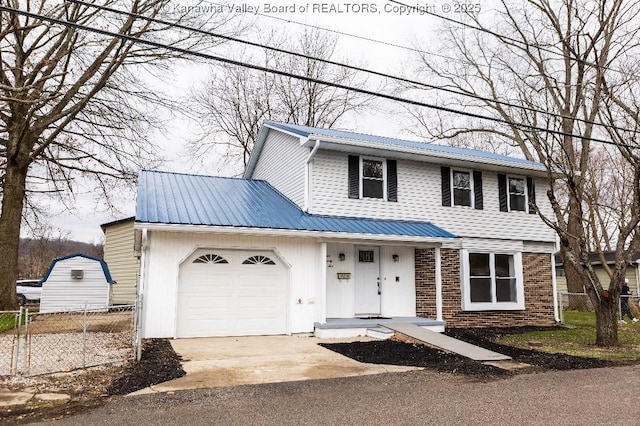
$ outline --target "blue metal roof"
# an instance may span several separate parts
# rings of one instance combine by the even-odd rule
[[[79,253],[59,257],[54,259],[50,265],[49,268],[44,276],[39,282],[45,282],[48,278],[54,267],[58,262],[76,257],[80,257],[99,262],[104,274],[106,281],[111,284],[115,284],[116,282],[111,276],[108,267],[106,263],[103,259],[88,255]]]
[[[150,223],[244,227],[257,228],[384,235],[412,236],[438,238],[454,238],[454,235],[428,222],[370,219],[314,215],[303,212],[300,208],[265,181],[259,180],[230,178],[151,171],[143,171],[139,177],[136,210],[136,221]]]
[[[368,144],[372,147],[390,147],[415,149],[424,151],[427,156],[430,153],[438,153],[441,155],[459,157],[472,157],[499,162],[512,163],[515,165],[537,168],[544,168],[544,164],[519,158],[496,154],[491,152],[455,147],[444,145],[438,145],[421,142],[364,134],[332,129],[319,128],[278,122],[267,120],[263,124],[270,127],[282,130],[304,137],[308,137],[312,135],[322,136],[330,138],[343,139],[346,141],[355,141]]]

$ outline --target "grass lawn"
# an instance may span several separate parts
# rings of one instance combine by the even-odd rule
[[[604,359],[616,361],[640,360],[640,322],[636,324],[619,324],[618,333],[620,346],[612,348],[601,348],[594,345],[595,339],[595,312],[581,312],[565,311],[564,316],[564,324],[569,327],[562,329],[556,329],[548,331],[538,331],[501,337],[497,342],[502,344],[554,353],[563,353],[578,356]]]
[[[16,324],[16,313],[0,313],[0,333],[10,330],[14,328]],[[21,319],[21,323],[24,323],[25,315]]]

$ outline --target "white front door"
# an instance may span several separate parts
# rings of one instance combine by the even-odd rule
[[[379,254],[379,247],[356,247],[356,254],[355,285],[355,316],[370,315],[379,315],[381,311],[380,273]]]

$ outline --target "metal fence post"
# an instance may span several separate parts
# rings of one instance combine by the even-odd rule
[[[618,300],[618,307],[619,319],[621,323],[624,319],[621,307],[621,297],[619,297]]]
[[[564,310],[564,304],[563,297],[565,293],[559,292],[558,291],[559,309],[559,319],[561,324],[564,324],[564,316],[563,318]]]
[[[12,353],[13,359],[10,368],[10,374],[13,375],[17,374],[18,370],[19,361],[20,345],[20,332],[23,313],[23,308],[21,305],[19,311],[16,315],[14,322],[14,347]]]
[[[82,350],[83,368],[86,368],[86,353],[87,347],[86,349],[87,331],[87,305],[85,302],[85,305],[83,315],[83,336],[82,340],[83,340]]]
[[[29,327],[30,317],[28,308],[25,309],[24,324],[24,335],[25,339],[24,358],[24,368],[28,375],[31,364],[30,362],[31,350],[31,339]]]

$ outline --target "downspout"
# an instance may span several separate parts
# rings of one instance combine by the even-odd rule
[[[136,308],[137,324],[137,339],[136,343],[137,347],[136,359],[141,360],[142,340],[144,332],[144,318],[142,314],[144,303],[144,293],[146,277],[146,255],[148,239],[147,229],[143,227],[142,231],[140,251],[140,266],[138,291]]]
[[[306,172],[305,173],[305,196],[304,211],[308,212],[310,208],[311,184],[311,164],[319,148],[320,140],[316,140],[316,141],[305,163]]]
[[[553,299],[554,315],[554,319],[556,323],[560,323],[559,312],[559,301],[557,291],[556,269],[555,258],[554,253],[551,253],[551,261],[552,283]]]
[[[435,259],[435,274],[436,296],[436,321],[443,321],[443,311],[442,288],[441,260],[441,247],[435,247],[435,253],[434,251]]]

